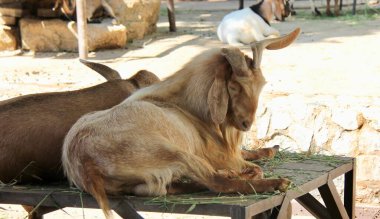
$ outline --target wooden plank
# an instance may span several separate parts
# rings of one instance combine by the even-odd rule
[[[349,218],[355,218],[355,206],[356,182],[356,169],[354,168],[345,174],[344,191],[344,205],[345,207]],[[355,168],[355,164],[356,160],[355,159],[351,162],[353,162],[353,168],[354,166]]]
[[[55,11],[51,9],[47,8],[41,8],[37,9],[37,16],[39,17],[50,18],[59,17],[60,15],[59,11],[57,10]]]
[[[15,25],[16,23],[16,19],[15,17],[7,16],[0,16],[0,24],[5,25]]]
[[[320,187],[318,189],[325,204],[332,218],[337,219],[348,219],[348,215],[346,211],[338,193],[332,181],[333,180],[329,180],[327,184]]]
[[[332,219],[327,211],[326,207],[321,204],[318,200],[313,197],[310,193],[306,193],[306,194],[297,198],[296,201],[302,205],[307,211],[311,213],[314,217],[319,218],[328,219]]]
[[[24,9],[23,11],[21,3],[15,2],[16,3],[6,4],[1,4],[0,7],[0,16],[6,16],[17,17],[21,17],[23,15]]]

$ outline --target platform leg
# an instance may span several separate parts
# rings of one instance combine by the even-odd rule
[[[355,163],[355,159],[353,162],[353,169],[345,174],[344,187],[344,205],[347,212],[349,218],[355,218],[355,201],[356,189],[356,185],[355,180],[356,182]]]
[[[114,206],[112,208],[117,214],[123,218],[134,219],[143,219],[143,217],[132,207],[128,201],[124,200],[123,200],[119,202]]]
[[[307,211],[311,213],[314,217],[324,219],[332,219],[327,211],[326,207],[321,204],[318,200],[309,193],[306,193],[306,194],[302,196],[297,198],[296,201],[302,205]]]
[[[330,214],[332,218],[336,219],[340,219],[340,218],[344,219],[349,218],[345,208],[342,202],[334,184],[333,184],[332,180],[329,180],[328,183],[318,188],[319,191],[326,206],[326,207]]]

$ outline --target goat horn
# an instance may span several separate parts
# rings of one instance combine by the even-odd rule
[[[255,42],[251,44],[251,48],[253,53],[254,62],[254,66],[252,66],[256,69],[260,68],[262,53],[263,49],[265,48],[269,50],[274,50],[281,49],[290,45],[299,35],[301,31],[300,28],[297,28],[290,33],[281,37],[262,40],[262,41]]]
[[[247,76],[250,72],[249,68],[248,68],[244,54],[237,48],[235,47],[230,47],[228,48],[222,48],[221,53],[222,51],[222,54],[227,60],[230,64],[233,71],[235,73],[239,76]]]

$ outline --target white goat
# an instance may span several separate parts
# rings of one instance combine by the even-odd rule
[[[299,36],[300,29],[297,29],[288,35],[274,39],[270,39],[252,44],[253,60],[245,55],[236,47],[213,49],[195,58],[174,75],[163,81],[138,91],[120,104],[110,109],[91,113],[80,118],[72,127],[65,138],[62,157],[63,166],[69,180],[77,186],[93,195],[107,217],[111,216],[107,197],[107,193],[115,195],[129,193],[142,196],[156,196],[183,192],[180,179],[184,177],[191,178],[200,188],[207,188],[215,192],[236,193],[270,192],[276,190],[285,191],[291,181],[285,178],[271,179],[263,179],[263,173],[260,167],[243,159],[240,149],[243,131],[248,131],[253,123],[260,93],[265,81],[260,68],[262,49],[281,49],[291,44]]]
[[[280,36],[279,31],[269,25],[275,17],[278,20],[282,20],[290,14],[290,7],[287,0],[262,0],[257,4],[245,9],[234,11],[226,15],[218,27],[217,34],[220,41],[232,45],[236,45],[249,44],[255,41],[260,41],[271,36],[276,37]]]

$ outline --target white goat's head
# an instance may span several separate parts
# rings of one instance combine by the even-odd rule
[[[208,101],[211,117],[214,123],[219,124],[226,122],[238,129],[244,131],[248,131],[253,123],[261,90],[265,83],[260,67],[262,52],[265,48],[271,50],[281,49],[291,44],[298,36],[300,32],[299,27],[289,34],[278,38],[268,39],[251,44],[253,55],[253,60],[245,56],[237,47],[222,48],[222,55],[226,58],[232,69],[232,74],[228,76],[226,72],[218,72],[208,94]]]

